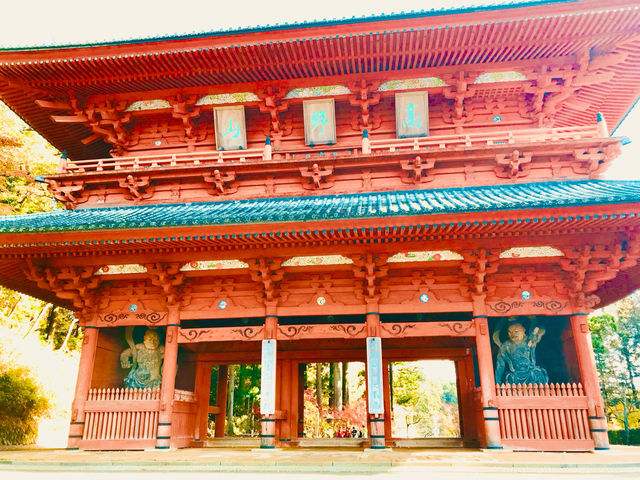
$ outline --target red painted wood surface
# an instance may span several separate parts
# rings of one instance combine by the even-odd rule
[[[366,102],[358,102],[359,86],[400,78],[441,77],[448,85],[432,88],[444,103],[451,103],[450,112],[442,119],[459,128],[478,115],[477,108],[463,108],[474,98],[487,112],[495,111],[514,97],[529,102],[527,110],[531,120],[566,125],[589,123],[599,106],[615,126],[635,100],[638,63],[631,53],[639,48],[633,31],[639,17],[632,1],[616,0],[604,7],[594,0],[556,4],[552,16],[545,5],[405,18],[379,19],[352,23],[237,33],[87,47],[5,51],[0,53],[0,74],[8,80],[0,91],[1,98],[59,147],[82,159],[108,152],[114,141],[128,146],[148,140],[144,135],[122,141],[130,124],[141,117],[166,116],[165,130],[175,130],[168,136],[183,148],[210,141],[212,135],[191,122],[202,113],[194,100],[208,93],[255,92],[263,98],[297,87],[339,84],[352,86],[354,109],[362,110],[363,123],[375,125],[375,100],[371,113]],[[526,80],[487,85],[472,82],[484,72],[503,72],[507,69],[523,72]],[[130,102],[158,98],[169,101],[169,107],[159,112],[123,112]],[[594,45],[598,52],[617,52],[613,55],[599,55],[595,59],[583,53],[586,45]],[[274,120],[272,110],[265,108],[261,114],[265,127]],[[50,116],[65,117],[60,124],[52,124]],[[282,120],[278,132],[286,133],[286,122]],[[96,119],[87,117],[97,110],[103,114]]]
[[[224,433],[227,363],[260,362],[257,340],[278,339],[277,414],[263,423],[269,446],[295,439],[302,414],[300,364],[317,361],[364,361],[364,337],[383,337],[383,362],[442,357],[456,361],[462,437],[492,446],[546,449],[607,447],[601,397],[584,317],[571,316],[572,337],[566,336],[567,358],[575,359],[585,392],[568,394],[513,388],[495,392],[487,317],[520,315],[570,315],[611,301],[640,286],[639,205],[635,203],[543,209],[323,221],[5,234],[0,239],[0,278],[4,285],[75,310],[86,329],[68,445],[86,448],[136,448],[186,446],[197,435],[204,440],[208,411],[216,411],[216,437]],[[559,15],[549,16],[545,5],[450,15],[383,20],[112,46],[0,52],[0,97],[56,144],[67,146],[71,155],[46,182],[56,198],[72,208],[323,195],[573,179],[598,178],[620,152],[620,139],[609,138],[606,122],[593,123],[599,107],[614,126],[637,97],[637,11],[625,9],[631,2],[616,0],[605,8],[594,0],[556,4]],[[103,390],[121,382],[119,328],[132,325],[167,328],[161,397],[147,400],[128,390]],[[350,91],[336,96],[337,145],[310,148],[304,144],[301,98],[283,98],[290,89],[340,84]],[[394,90],[377,90],[384,81],[436,77],[437,86],[428,87],[430,137],[396,139]],[[248,148],[241,151],[215,151],[212,105],[196,105],[201,96],[241,92],[258,95],[245,104]],[[474,321],[380,323],[379,314],[433,314],[471,311]],[[367,315],[366,323],[278,325],[277,316]],[[439,249],[457,252],[463,259],[401,263],[387,262],[393,254]],[[180,321],[269,317],[254,327],[179,328]],[[563,254],[555,257],[501,258],[505,249],[549,245]],[[344,255],[352,264],[281,266],[294,256]],[[242,260],[248,268],[184,271],[181,266],[202,260]],[[178,345],[199,358],[197,376],[184,360],[178,369],[183,388],[195,389],[196,396],[175,390]],[[220,364],[217,407],[208,407],[206,371],[214,363]],[[147,272],[95,276],[104,265],[143,264]],[[484,73],[520,73],[518,81],[474,83]],[[166,109],[126,111],[137,100],[163,100]],[[390,433],[390,405],[387,398],[384,421],[370,424],[369,431]],[[471,352],[476,346],[481,388],[475,390]],[[584,44],[594,46],[593,55],[584,54]],[[527,39],[522,38],[521,22],[527,22]],[[103,389],[87,400],[91,386]],[[523,302],[521,291],[529,291],[533,298]],[[498,408],[500,423],[491,417]]]
[[[531,385],[496,385],[496,403],[500,420],[500,433],[504,447],[540,450],[591,450],[594,446],[589,424],[589,399],[585,394],[581,384],[563,384]]]
[[[84,406],[86,414],[82,440],[78,443],[79,447],[87,450],[100,449],[141,449],[155,447],[156,442],[160,404],[160,389],[147,389],[143,390],[123,388],[121,389],[92,389]]]

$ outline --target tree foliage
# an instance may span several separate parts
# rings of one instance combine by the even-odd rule
[[[17,444],[32,443],[36,438],[38,421],[52,408],[61,416],[67,414],[68,407],[67,388],[55,389],[46,371],[53,366],[42,362],[53,360],[60,372],[57,379],[73,386],[73,379],[69,378],[65,366],[75,361],[53,350],[70,352],[78,349],[82,339],[82,334],[71,312],[12,290],[0,287],[0,327],[3,333],[3,340],[0,344],[0,444]],[[36,177],[55,172],[58,161],[58,152],[7,107],[0,102],[0,215],[25,214],[52,210],[61,208],[47,190],[45,185],[36,181]],[[43,389],[42,384],[48,384],[47,390]],[[17,351],[28,347],[30,351]]]
[[[26,124],[5,105],[0,102],[0,215],[41,212],[61,208],[47,190],[45,185],[35,181],[35,177],[55,172],[58,161],[58,151]]]
[[[433,380],[425,377],[424,370],[412,362],[393,363],[393,393],[394,427],[393,436],[398,438],[455,437],[460,435],[456,387],[455,382],[449,382]]]
[[[11,368],[0,373],[0,444],[7,445],[29,444],[35,441],[38,431],[38,420],[50,411],[50,404],[41,387],[36,382],[28,370],[21,368]]]
[[[640,398],[638,392],[640,381],[640,298],[633,296],[619,302],[616,314],[604,314],[591,317],[589,323],[592,334],[592,340],[608,421],[611,427],[624,429],[625,444],[629,442],[629,435],[630,429],[640,427]]]

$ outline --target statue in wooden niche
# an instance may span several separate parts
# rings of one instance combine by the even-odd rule
[[[493,340],[499,348],[496,364],[495,377],[496,383],[502,383],[504,374],[504,382],[512,384],[543,384],[548,383],[548,374],[544,368],[537,366],[535,352],[536,346],[540,341],[546,330],[537,327],[533,321],[530,327],[530,331],[528,335],[523,324],[510,318],[510,324],[507,331],[508,339],[501,343],[500,334],[505,324],[504,319],[494,333]]]
[[[120,358],[122,368],[131,368],[124,380],[125,387],[138,389],[147,388],[157,388],[161,386],[162,370],[162,364],[164,356],[164,346],[160,345],[160,340],[156,331],[151,329],[147,329],[144,335],[142,343],[134,344],[132,333],[133,327],[127,327],[125,331],[125,337],[130,347],[125,350],[121,353]]]

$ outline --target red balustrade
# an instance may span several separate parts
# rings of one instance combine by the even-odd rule
[[[267,145],[263,148],[227,151],[218,150],[186,153],[163,153],[140,156],[130,156],[74,161],[61,160],[58,173],[80,173],[125,170],[144,170],[171,167],[194,167],[224,163],[247,162],[258,163],[273,160],[293,160],[311,158],[343,157],[408,152],[428,152],[464,148],[473,148],[521,143],[539,143],[551,141],[576,140],[601,137],[601,133],[597,125],[554,128],[541,128],[491,132],[481,132],[398,139],[376,139],[363,138],[362,144],[324,146],[312,148],[308,147],[289,149],[285,148],[272,153],[271,145]]]
[[[159,412],[161,407],[160,402],[160,389],[105,388],[90,390],[85,406],[85,423],[80,447],[84,449],[136,449],[153,448],[156,444]],[[189,391],[176,390],[175,394],[174,419],[172,419],[172,439],[175,438],[175,446],[186,446],[192,439],[192,433],[195,429],[197,405],[194,393]]]
[[[580,383],[557,383],[555,384],[532,384],[522,385],[508,384],[496,385],[496,402],[498,409],[501,436],[504,446],[514,448],[553,450],[570,450],[593,449],[593,442],[589,428],[589,401]]]

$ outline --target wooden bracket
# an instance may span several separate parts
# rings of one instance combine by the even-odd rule
[[[532,159],[532,154],[529,152],[522,152],[515,150],[508,154],[496,154],[495,158],[497,166],[495,168],[495,173],[498,178],[514,178],[527,176],[530,172],[530,163]]]
[[[148,198],[152,196],[152,186],[150,189],[150,176],[145,176],[135,177],[132,175],[127,175],[127,177],[123,179],[122,178],[118,179],[118,183],[121,188],[126,189],[134,201],[137,201]]]
[[[82,180],[77,180],[67,181],[50,179],[46,179],[47,186],[49,190],[55,198],[64,204],[67,209],[74,209],[78,204],[86,202],[89,199],[85,192],[85,182]]]
[[[188,96],[181,94],[179,94],[168,101],[172,107],[172,117],[181,121],[185,132],[185,140],[192,140],[196,138],[196,136],[194,120],[200,117],[201,111],[201,107],[195,105],[198,96],[192,95]],[[200,137],[202,137],[202,133],[200,132]]]
[[[602,284],[616,277],[622,271],[635,266],[640,258],[640,237],[632,233],[628,238],[621,242],[611,245],[586,245],[580,249],[572,248],[567,249],[563,252],[565,256],[559,260],[562,269],[570,274],[569,279],[568,290],[574,295],[574,301],[577,305],[586,306],[592,308],[599,303],[599,298],[593,294]]]
[[[371,93],[376,91],[380,85],[380,82],[373,82],[363,79],[359,81],[348,85],[350,90],[355,93],[348,97],[350,104],[355,107],[359,107],[359,114],[352,119],[352,129],[361,132],[365,129],[372,131],[380,127],[382,121],[380,117],[371,113],[371,107],[377,105],[380,101],[380,93]]]
[[[212,172],[206,172],[203,176],[204,182],[212,184],[213,188],[213,192],[208,192],[219,195],[225,195],[235,193],[238,189],[237,185],[233,185],[236,178],[236,173],[233,171],[228,171],[222,172],[218,169],[216,169]]]
[[[620,143],[609,145],[602,149],[596,148],[583,149],[579,150],[574,150],[573,154],[574,160],[571,164],[572,170],[578,174],[587,174],[591,178],[595,178],[621,153]]]
[[[443,87],[443,93],[445,98],[453,101],[450,109],[443,108],[443,120],[447,123],[452,123],[458,126],[473,120],[473,115],[470,109],[466,108],[466,100],[474,96],[476,92],[476,87],[470,86],[474,81],[478,74],[460,71],[458,73],[445,76],[445,80],[449,86]]]
[[[48,291],[53,291],[59,298],[71,301],[75,309],[85,312],[94,307],[97,298],[96,291],[102,278],[94,275],[99,266],[87,267],[62,267],[58,268],[48,267],[42,267],[34,264],[32,260],[28,258],[24,269],[24,273],[26,278],[36,283],[38,287]]]
[[[262,284],[264,291],[264,303],[277,301],[279,294],[278,284],[282,279],[285,271],[281,268],[282,258],[267,258],[261,257],[245,260],[248,264],[251,277],[253,281]]]
[[[351,257],[354,263],[352,270],[356,278],[362,279],[362,295],[368,302],[375,302],[379,300],[381,296],[381,279],[387,276],[388,271],[387,260],[388,255],[370,252],[367,252],[359,256]]]
[[[434,180],[434,176],[428,174],[435,167],[435,158],[431,157],[424,160],[419,156],[417,156],[413,159],[401,160],[401,166],[405,174],[401,179],[403,183],[413,183],[411,184],[427,183]]]
[[[147,268],[147,274],[150,279],[152,284],[161,288],[165,297],[167,305],[180,305],[183,301],[183,286],[185,278],[185,274],[179,271],[182,265],[181,263],[152,263],[143,265]]]
[[[291,122],[283,122],[280,117],[280,114],[286,112],[289,106],[289,102],[283,99],[285,95],[286,89],[275,86],[269,86],[258,92],[257,95],[262,101],[258,106],[261,112],[269,114],[270,120],[270,128],[266,135],[272,138],[275,150],[279,149],[282,138],[290,135],[293,129]]]
[[[326,189],[332,187],[334,183],[330,177],[333,173],[333,166],[324,166],[320,167],[316,162],[310,167],[300,167],[300,172],[303,178],[308,180],[303,181],[303,188],[308,189]]]
[[[469,282],[472,287],[473,294],[478,295],[485,295],[487,292],[487,276],[498,271],[500,258],[495,254],[485,249],[481,248],[477,250],[466,250],[460,252],[464,258],[460,265],[462,272],[469,276]]]

